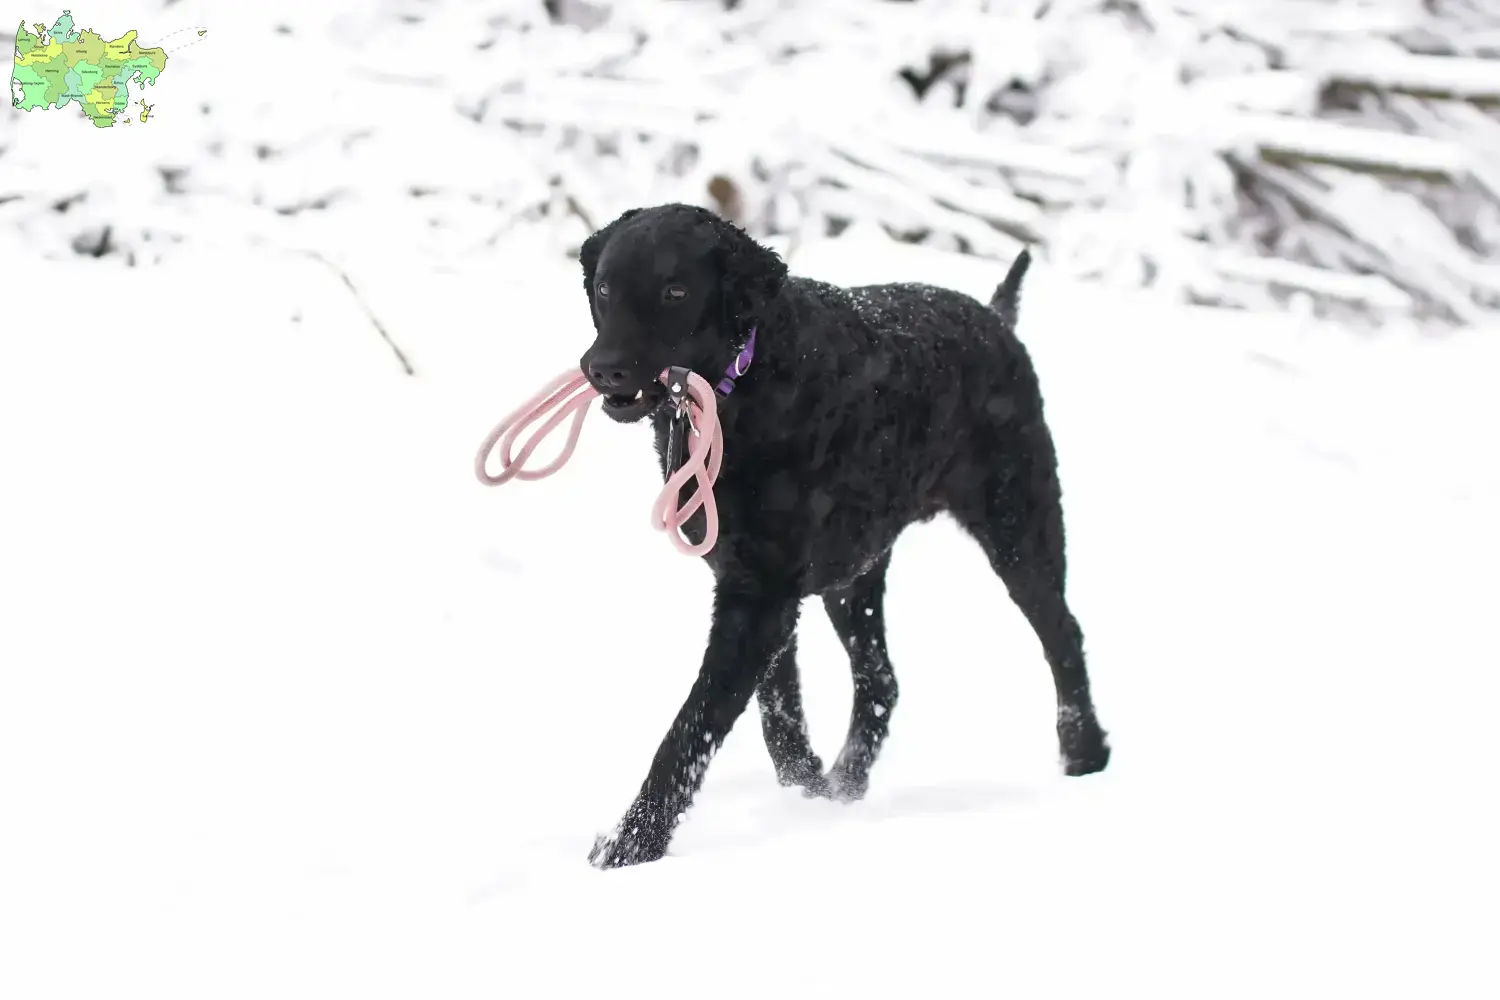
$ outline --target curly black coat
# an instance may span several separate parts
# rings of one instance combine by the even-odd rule
[[[1063,767],[1072,776],[1100,771],[1110,752],[1091,700],[1080,629],[1065,601],[1064,533],[1054,450],[1033,365],[1015,334],[1017,300],[1030,255],[1021,253],[988,305],[950,290],[913,283],[846,288],[789,276],[784,262],[733,225],[696,206],[668,205],[629,211],[587,239],[579,255],[598,336],[579,364],[605,398],[604,411],[621,422],[651,417],[664,475],[670,415],[657,375],[670,364],[691,368],[714,385],[755,329],[754,362],[719,405],[725,455],[715,494],[721,518],[718,543],[705,558],[715,576],[714,616],[700,675],[659,749],[637,797],[614,832],[598,840],[589,858],[598,867],[615,867],[659,859],[702,781],[707,764],[755,693],[766,743],[781,783],[847,801],[863,796],[897,697],[897,684],[885,647],[882,600],[890,550],[904,527],[946,511],[977,540],[1040,639],[1055,680]],[[852,660],[855,703],[845,745],[828,774],[809,745],[795,664],[795,633],[801,600],[819,594]],[[684,529],[690,541],[702,541],[701,512]]]

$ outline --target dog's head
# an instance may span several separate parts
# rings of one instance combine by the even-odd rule
[[[787,268],[775,253],[761,246],[737,227],[702,208],[676,204],[629,210],[588,238],[581,248],[580,261],[597,337],[579,361],[581,370],[604,399],[603,411],[620,422],[632,422],[648,416],[667,399],[658,377],[667,366],[691,368],[712,384],[740,350],[752,324],[760,318],[786,278]]]

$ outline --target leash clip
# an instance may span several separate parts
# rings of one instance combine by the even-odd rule
[[[676,405],[679,412],[683,410],[689,397],[688,390],[688,377],[690,373],[690,369],[683,367],[670,367],[667,372],[667,389],[669,397]]]
[[[693,424],[689,402],[689,369],[682,367],[670,367],[667,372],[666,386],[669,398],[675,409],[669,425],[668,444],[668,476],[674,474],[686,464],[690,451],[688,444],[688,430],[697,435],[697,429]]]
[[[690,369],[683,367],[672,367],[668,369],[667,388],[669,398],[675,406],[675,417],[679,419],[685,418],[694,435],[698,436],[699,432],[693,420],[689,403],[691,398],[688,391],[688,380]]]

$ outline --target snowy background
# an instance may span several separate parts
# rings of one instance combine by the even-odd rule
[[[137,27],[146,43],[181,26],[209,26],[209,41],[171,55],[155,129],[96,137],[56,114],[4,117],[0,232],[34,252],[84,252],[151,261],[217,242],[349,254],[393,247],[466,260],[512,252],[566,254],[592,229],[630,205],[680,199],[713,207],[786,247],[859,226],[925,245],[1007,260],[1026,241],[1068,275],[1152,290],[1171,301],[1296,309],[1366,321],[1403,317],[1475,323],[1500,307],[1500,7],[1483,0],[752,0],[558,0],[390,0],[367,4],[116,0],[77,16]]]
[[[151,123],[98,131],[71,114],[0,114],[0,517],[0,998],[740,996],[1496,996],[1500,822],[1490,723],[1500,679],[1492,622],[1500,597],[1497,195],[1500,10],[1483,2],[880,2],[873,0],[602,2],[207,3],[115,0],[71,9],[79,25],[142,39],[201,24],[208,40],[169,57]],[[896,550],[889,586],[890,646],[904,695],[866,802],[837,806],[778,788],[755,725],[735,729],[665,861],[601,874],[583,858],[628,802],[699,663],[711,582],[645,526],[657,485],[645,431],[591,418],[568,470],[546,483],[480,489],[471,455],[491,423],[578,356],[591,337],[574,254],[588,230],[626,207],[668,199],[714,206],[782,250],[795,272],[835,281],[928,280],[986,296],[1024,241],[1040,255],[1020,310],[1062,456],[1074,605],[1085,631],[1099,712],[1116,748],[1109,772],[1081,781],[1058,777],[1050,677],[1035,639],[972,544],[944,520],[911,530]],[[637,632],[664,612],[649,590],[621,601],[615,573],[591,573],[583,520],[618,538],[643,580],[679,577],[682,647],[593,652],[589,633]],[[800,654],[815,750],[830,760],[845,729],[851,682],[832,628],[809,606]],[[62,9],[10,6],[3,14],[50,24]]]

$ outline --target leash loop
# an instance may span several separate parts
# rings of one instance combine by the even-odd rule
[[[514,478],[529,481],[543,479],[557,472],[570,458],[581,432],[588,405],[597,394],[583,376],[565,373],[550,382],[540,391],[498,424],[485,439],[475,460],[476,477],[485,485],[498,486]],[[536,446],[571,414],[573,418],[561,455],[550,464],[536,470],[524,468]],[[555,409],[553,416],[527,440],[519,455],[512,453],[516,438],[528,427]],[[487,469],[487,457],[498,444],[501,451],[501,473],[492,476]]]
[[[685,409],[692,433],[687,435],[687,460],[668,477],[651,510],[651,526],[668,532],[675,547],[686,556],[702,556],[712,550],[717,540],[719,521],[713,490],[722,464],[722,438],[714,390],[700,375],[683,369],[668,369],[659,376],[681,408]],[[483,485],[497,486],[514,479],[533,481],[553,475],[569,460],[577,444],[590,403],[599,395],[582,374],[565,371],[494,427],[481,444],[474,463],[475,475]],[[525,466],[540,442],[571,416],[572,422],[560,455],[549,464],[536,470]],[[681,528],[702,507],[705,516],[704,540],[695,546],[682,535]],[[529,426],[547,417],[516,454],[515,441]],[[488,456],[499,447],[501,472],[492,475],[488,470]],[[688,500],[679,506],[680,491],[691,482],[696,486]]]

